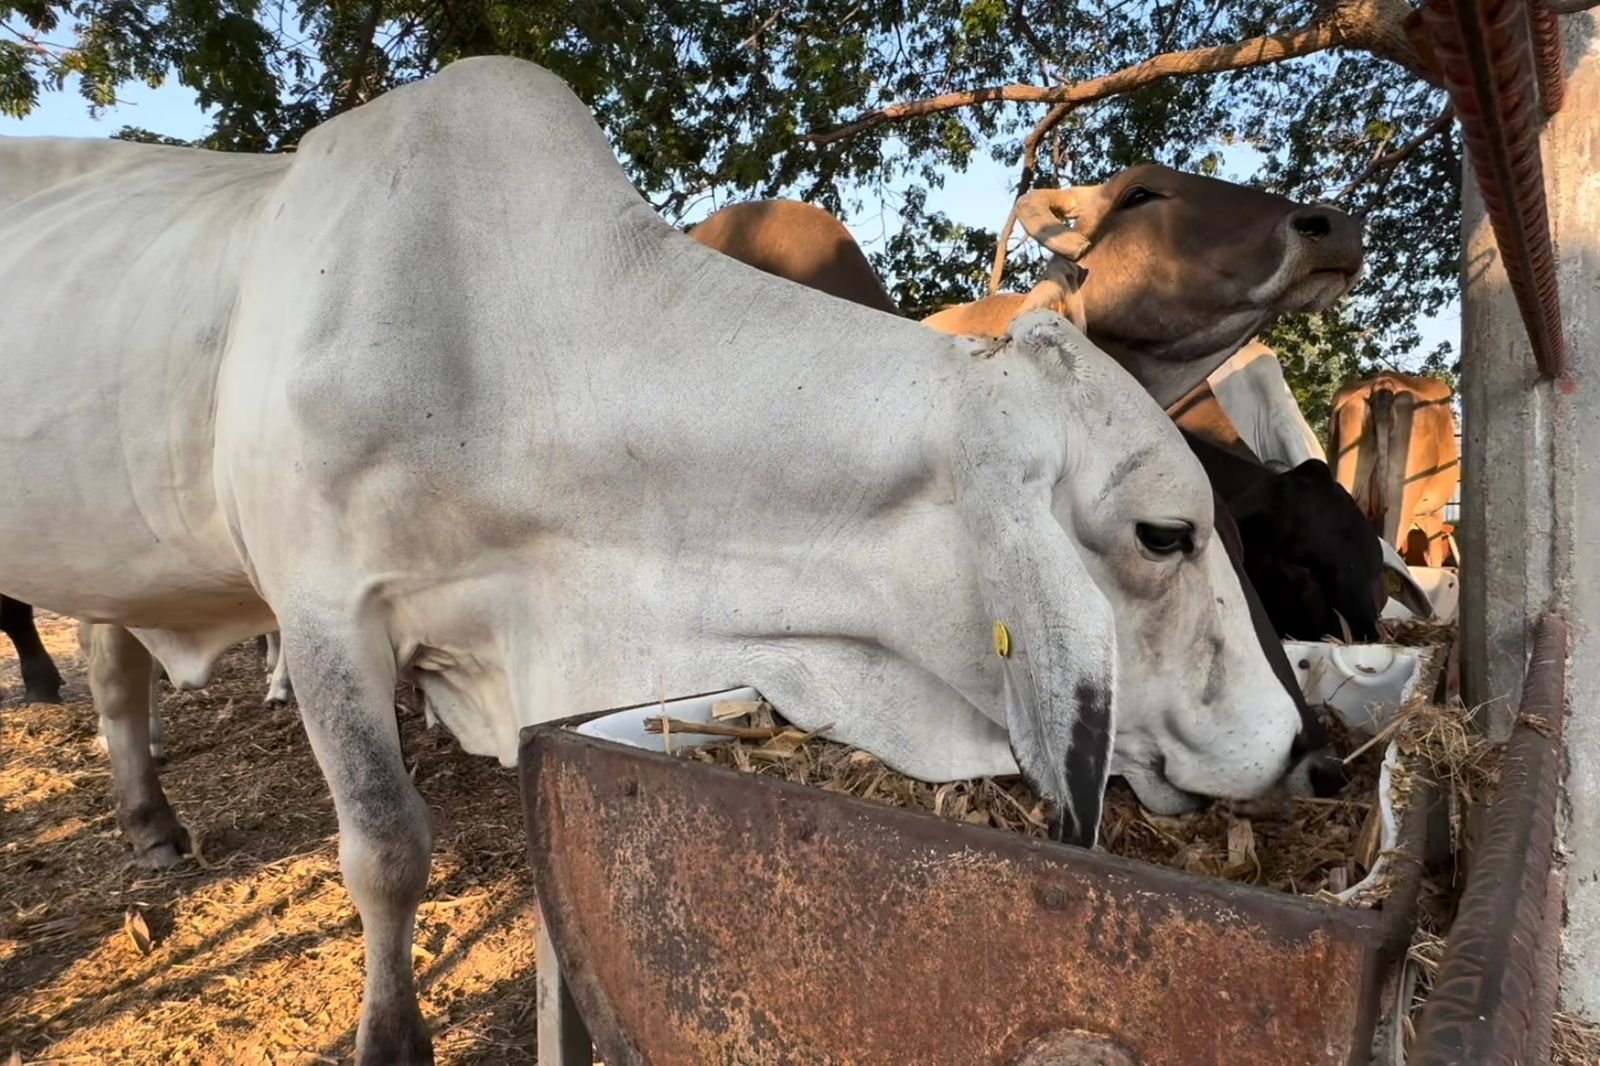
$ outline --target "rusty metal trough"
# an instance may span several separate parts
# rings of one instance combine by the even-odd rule
[[[607,1063],[1003,1063],[1021,1066],[1285,1066],[1401,1062],[1397,1009],[1407,997],[1398,972],[1412,929],[1422,863],[1409,861],[1381,910],[1359,910],[1192,875],[634,748],[572,731],[590,715],[524,730],[520,764],[534,878],[547,932],[539,946],[541,1064],[592,1063],[591,1045]],[[1542,1062],[1549,1042],[1560,906],[1553,840],[1565,699],[1567,625],[1550,615],[1539,620],[1522,710],[1434,994],[1426,1005],[1409,1061],[1414,1064]],[[1429,796],[1416,799],[1402,825],[1402,852],[1412,857],[1428,855]]]
[[[578,735],[571,720],[526,730],[520,758],[533,870],[551,945],[542,959],[541,1063],[589,1062],[587,1028],[606,1063],[916,1062],[1283,1065],[1368,1062],[1397,962],[1408,944],[1418,872],[1413,862],[1381,912],[1326,904],[941,819]],[[1422,818],[1411,818],[1406,851],[1420,855]]]

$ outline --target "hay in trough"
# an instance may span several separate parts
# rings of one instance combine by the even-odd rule
[[[1395,776],[1395,798],[1403,803],[1419,773],[1438,781],[1445,792],[1468,799],[1481,794],[1479,768],[1488,749],[1469,734],[1464,713],[1419,702],[1405,710],[1388,730],[1358,746],[1333,722],[1329,723],[1342,750],[1354,752],[1347,766],[1350,780],[1338,797],[1292,798],[1281,795],[1247,803],[1218,802],[1192,814],[1166,818],[1141,808],[1131,790],[1116,780],[1108,791],[1100,829],[1100,846],[1118,856],[1288,892],[1312,895],[1340,892],[1364,878],[1377,859],[1382,835],[1376,793],[1386,742],[1395,738],[1404,757],[1403,773]],[[742,727],[745,735],[707,746],[679,749],[678,754],[708,763],[987,827],[1038,837],[1047,836],[1050,808],[1020,777],[987,778],[934,785],[898,773],[867,752],[782,725],[763,707],[767,724]],[[668,720],[666,733],[698,732],[698,726]],[[726,720],[713,729],[731,729]]]
[[[1600,1062],[1600,1027],[1570,1013],[1557,1011],[1554,1018],[1550,1058],[1551,1066],[1594,1066]]]
[[[1125,784],[1114,780],[1107,793],[1099,833],[1100,847],[1118,856],[1285,892],[1331,898],[1365,878],[1378,860],[1382,834],[1377,792],[1382,761],[1391,741],[1401,756],[1390,783],[1390,799],[1404,811],[1421,779],[1432,783],[1449,807],[1453,850],[1464,848],[1471,820],[1467,813],[1485,801],[1493,784],[1496,748],[1478,734],[1466,709],[1432,703],[1456,627],[1414,620],[1385,623],[1386,635],[1395,644],[1434,649],[1422,666],[1416,697],[1375,737],[1352,736],[1332,713],[1323,715],[1337,750],[1345,753],[1348,782],[1339,795],[1328,798],[1273,796],[1247,803],[1216,802],[1192,814],[1166,818],[1143,809]],[[830,740],[823,729],[809,735],[783,724],[765,704],[725,708],[713,729],[729,737],[725,743],[679,749],[678,754],[704,762],[987,827],[1043,838],[1049,830],[1050,808],[1020,777],[990,778],[933,785],[899,774],[870,754]],[[1453,911],[1454,894],[1448,886],[1424,887],[1425,904],[1436,911],[1423,922],[1424,933],[1443,934]],[[1380,884],[1357,903],[1369,906],[1383,899],[1387,885]],[[667,721],[665,732],[700,731],[698,726]]]
[[[1454,642],[1458,629],[1457,624],[1421,619],[1408,619],[1400,620],[1382,619],[1378,626],[1387,643],[1410,647],[1448,647]]]
[[[1343,795],[1325,800],[1299,799],[1250,804],[1216,803],[1197,813],[1172,817],[1151,814],[1139,805],[1131,790],[1116,780],[1108,790],[1101,820],[1100,843],[1106,851],[1124,857],[1289,892],[1340,891],[1364,876],[1377,854],[1378,834],[1375,794],[1381,748],[1361,758]],[[899,774],[865,751],[790,729],[766,740],[739,740],[683,750],[680,754],[705,762],[973,824],[1042,838],[1047,835],[1051,809],[1021,777],[986,778],[933,785]]]

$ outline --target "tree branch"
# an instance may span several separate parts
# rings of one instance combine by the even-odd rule
[[[1394,168],[1433,139],[1448,132],[1452,128],[1455,116],[1452,106],[1446,105],[1441,114],[1420,133],[1388,153],[1377,156],[1354,178],[1343,187],[1334,197],[1335,202],[1343,200],[1358,188],[1379,174]]]
[[[1016,194],[1019,199],[1032,188],[1036,176],[1038,151],[1044,139],[1077,105],[1064,102],[1053,107],[1028,136],[1024,143],[1023,167]],[[998,293],[1008,255],[1008,244],[1016,223],[1014,212],[1008,219],[998,237],[996,251],[992,266],[988,291],[990,295]]]
[[[1026,40],[1034,51],[1040,64],[1041,76],[1046,80],[1050,79],[1049,68],[1050,53],[1027,18],[1023,6],[1024,0],[1014,0],[1010,14],[1010,20],[1014,29]]]
[[[1162,54],[1116,72],[1070,86],[1046,87],[1016,84],[942,94],[928,99],[895,105],[869,112],[854,122],[829,132],[808,134],[804,140],[822,147],[892,123],[996,101],[1079,106],[1137,89],[1174,76],[1216,73],[1271,64],[1328,49],[1341,41],[1339,30],[1330,23],[1316,23],[1296,30],[1253,38],[1242,42]]]
[[[382,0],[372,0],[368,14],[361,27],[358,49],[352,61],[351,73],[346,85],[338,111],[349,110],[361,102],[360,96],[381,15]]]
[[[1012,84],[943,94],[867,112],[855,121],[830,131],[814,131],[801,139],[820,148],[888,124],[992,102],[1007,102],[1078,106],[1135,90],[1171,77],[1217,73],[1269,65],[1336,47],[1358,48],[1397,63],[1429,84],[1438,85],[1438,77],[1413,43],[1406,27],[1416,13],[1406,0],[1317,0],[1318,18],[1303,27],[1234,43],[1160,54],[1116,72],[1073,85],[1043,86]],[[1533,0],[1550,4],[1600,4],[1600,0]]]
[[[51,54],[51,50],[62,55],[72,51],[73,46],[68,44],[61,44],[40,39],[38,36],[16,30],[8,23],[0,22],[0,28],[14,37],[20,42],[28,46],[37,54],[46,55]]]
[[[786,6],[786,2],[780,2],[773,11],[748,37],[741,41],[738,47],[748,50],[754,50],[758,44],[761,36],[776,23],[784,13]]]

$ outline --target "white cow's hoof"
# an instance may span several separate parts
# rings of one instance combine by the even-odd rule
[[[140,812],[132,816],[119,816],[124,835],[133,847],[135,864],[146,869],[165,869],[179,864],[185,856],[193,854],[192,838],[163,797],[160,807]]]
[[[396,1063],[405,1066],[431,1066],[435,1061],[428,1029],[415,1005],[405,1008],[397,1005],[393,1010],[369,1009],[359,1025],[355,1060],[358,1066],[389,1066]]]

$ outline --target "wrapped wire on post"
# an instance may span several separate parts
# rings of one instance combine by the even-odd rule
[[[1446,87],[1462,126],[1464,141],[1488,211],[1501,257],[1543,378],[1564,378],[1572,369],[1563,329],[1539,142],[1542,119],[1528,11],[1525,0],[1429,0],[1422,14]]]

